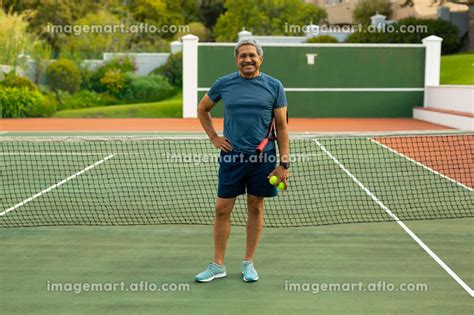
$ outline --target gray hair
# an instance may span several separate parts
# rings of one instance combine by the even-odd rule
[[[234,57],[237,58],[238,52],[240,47],[246,45],[251,45],[255,47],[259,56],[263,57],[263,50],[261,45],[257,40],[248,38],[244,38],[246,39],[241,39],[237,44],[234,49]]]

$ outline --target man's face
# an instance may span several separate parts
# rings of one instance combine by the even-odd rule
[[[239,48],[238,54],[236,59],[236,63],[239,68],[240,72],[246,76],[251,76],[257,72],[259,68],[263,61],[263,59],[260,55],[259,57],[256,47],[252,45],[244,45]]]

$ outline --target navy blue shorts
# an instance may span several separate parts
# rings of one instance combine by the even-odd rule
[[[219,166],[218,197],[223,198],[232,198],[245,193],[260,197],[273,197],[277,195],[277,191],[276,187],[270,184],[267,177],[276,168],[276,150],[274,149],[257,156],[256,154],[246,154],[238,152],[227,152],[221,151],[219,162]]]

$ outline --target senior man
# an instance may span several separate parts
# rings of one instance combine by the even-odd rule
[[[215,208],[214,237],[214,257],[207,269],[196,276],[195,280],[199,282],[207,282],[227,276],[224,260],[226,247],[231,230],[231,214],[237,196],[247,193],[247,206],[248,214],[246,230],[246,250],[242,266],[243,280],[247,282],[257,281],[259,277],[253,263],[254,255],[262,233],[263,226],[264,198],[277,196],[276,185],[282,181],[287,188],[288,171],[289,139],[287,123],[287,102],[283,86],[279,80],[259,71],[260,66],[263,62],[263,51],[261,45],[254,39],[245,39],[238,42],[234,50],[234,56],[238,71],[217,79],[210,89],[201,100],[198,107],[198,117],[212,144],[221,151],[219,162],[218,196]],[[212,109],[221,99],[224,104],[224,135],[220,136],[216,133],[210,113]],[[273,120],[277,135],[276,139],[280,155],[279,165],[277,167],[275,139],[271,140],[257,159],[256,149],[272,130]],[[271,176],[277,176],[278,180],[274,187],[267,179]]]

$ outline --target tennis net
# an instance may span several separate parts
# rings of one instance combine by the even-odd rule
[[[1,183],[0,202],[0,227],[75,225],[213,224],[218,175],[218,152],[204,136],[176,137],[141,136],[77,137],[4,137],[0,138]],[[305,135],[291,136],[291,161],[289,189],[279,193],[279,197],[265,199],[265,226],[285,227],[402,220],[474,217],[474,134],[467,132],[445,132],[440,133],[420,133]],[[239,196],[232,215],[233,225],[246,225],[246,197]]]

